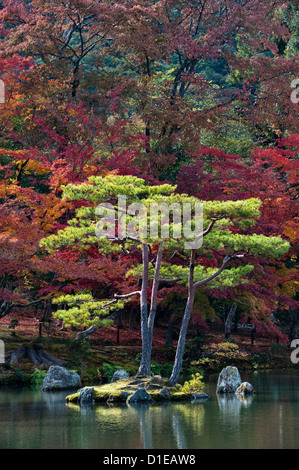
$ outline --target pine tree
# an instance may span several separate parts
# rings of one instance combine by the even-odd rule
[[[194,296],[196,289],[209,283],[233,286],[244,282],[253,267],[249,265],[240,266],[228,265],[244,259],[247,254],[278,257],[288,249],[289,245],[279,237],[267,237],[255,234],[248,235],[237,232],[253,224],[259,213],[260,201],[256,199],[239,201],[207,202],[202,203],[199,199],[182,194],[175,193],[175,187],[168,184],[154,185],[147,185],[143,179],[131,176],[109,175],[105,177],[90,177],[88,182],[77,185],[68,185],[63,188],[63,194],[66,199],[85,201],[86,205],[77,209],[75,218],[69,221],[69,226],[42,241],[42,246],[51,251],[68,246],[76,246],[80,249],[96,245],[100,253],[107,255],[112,252],[129,251],[132,246],[141,246],[142,262],[128,271],[128,275],[140,276],[142,280],[141,289],[123,294],[115,294],[114,298],[97,301],[88,293],[58,298],[56,302],[69,304],[69,309],[59,311],[58,316],[69,323],[93,328],[105,325],[112,311],[123,307],[123,302],[137,295],[140,299],[141,332],[142,338],[142,356],[137,376],[150,376],[151,351],[158,292],[160,282],[181,283],[188,288],[188,298],[182,323],[173,372],[170,379],[171,385],[177,382],[181,368],[188,326],[194,302]],[[204,241],[203,250],[209,250],[213,253],[220,253],[223,258],[220,266],[214,269],[205,269],[200,265],[196,266],[197,253]],[[163,256],[168,255],[175,250],[183,252],[190,258],[189,268],[163,262]],[[172,217],[163,215],[163,208],[173,209]],[[203,206],[202,224],[196,208]],[[148,306],[148,294],[151,282],[150,304]],[[188,218],[184,218],[184,210],[188,207]],[[151,213],[153,206],[157,212]]]

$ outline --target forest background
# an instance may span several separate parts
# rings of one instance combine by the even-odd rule
[[[86,316],[61,317],[61,308],[67,311],[67,302],[62,306],[56,301],[59,297],[84,293],[99,301],[124,295],[138,287],[139,280],[129,269],[141,265],[142,253],[137,244],[109,254],[93,240],[87,245],[76,235],[51,253],[41,241],[66,229],[78,211],[90,206],[90,202],[63,197],[65,186],[85,184],[90,177],[124,176],[141,178],[151,186],[174,185],[176,194],[186,194],[208,203],[260,199],[262,204],[254,226],[230,226],[231,234],[279,236],[290,245],[288,251],[277,258],[246,253],[246,262],[254,268],[238,282],[202,286],[196,293],[188,333],[186,365],[201,358],[203,348],[210,348],[208,356],[215,359],[215,344],[233,336],[233,331],[225,332],[225,324],[232,313],[239,347],[250,354],[250,361],[269,363],[269,345],[281,351],[296,337],[299,323],[297,263],[298,241],[298,102],[294,82],[299,76],[299,1],[179,0],[98,2],[87,0],[75,1],[18,0],[0,2],[1,31],[0,76],[5,86],[5,103],[1,103],[0,128],[0,325],[2,337],[8,347],[43,345],[45,349],[67,359],[87,373],[88,354],[75,338],[105,315],[91,310]],[[135,369],[141,344],[139,303],[133,298],[116,311],[113,324],[103,323],[87,337],[98,355],[91,368],[93,379],[105,376],[104,366],[122,364]],[[172,361],[187,294],[185,285],[166,282],[159,285],[152,366],[161,371],[161,363]],[[211,245],[198,250],[197,263],[207,271],[221,266],[226,246],[216,247]],[[188,257],[180,250],[166,253],[166,260],[176,266],[188,265]],[[262,350],[254,350],[254,340],[241,335],[236,326],[246,323],[254,327],[256,348],[259,337]],[[149,300],[153,289],[149,286],[147,294]],[[74,353],[80,349],[81,360]],[[153,249],[152,262],[158,252]]]

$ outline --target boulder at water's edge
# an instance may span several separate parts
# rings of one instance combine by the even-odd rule
[[[253,394],[254,392],[254,388],[250,383],[246,382],[242,382],[240,386],[237,388],[235,393],[238,394],[245,395],[249,394]]]
[[[41,391],[54,391],[72,389],[80,387],[81,383],[81,378],[76,372],[70,371],[63,367],[52,365],[48,370],[45,378],[41,387]]]
[[[126,370],[122,369],[118,369],[120,370],[115,371],[111,380],[111,383],[113,383],[119,380],[123,380],[129,378],[129,375]]]
[[[219,375],[216,389],[216,393],[234,393],[241,384],[242,383],[240,374],[236,366],[227,366],[226,368],[222,369],[222,370]]]
[[[93,402],[93,396],[94,388],[92,387],[85,387],[81,389],[80,388],[79,393],[78,401],[81,405],[86,404],[92,404]]]
[[[127,398],[127,403],[131,404],[134,403],[147,402],[151,402],[152,398],[151,397],[146,391],[144,388],[138,388],[136,391]]]

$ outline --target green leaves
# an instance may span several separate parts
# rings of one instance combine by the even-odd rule
[[[250,199],[243,201],[201,201],[195,197],[176,193],[176,187],[168,184],[158,185],[147,185],[143,179],[133,176],[109,175],[105,177],[91,176],[89,182],[76,185],[70,184],[63,187],[63,197],[74,200],[83,200],[93,204],[89,207],[84,206],[76,210],[76,217],[69,222],[69,227],[41,243],[50,250],[64,245],[88,243],[92,244],[96,242],[95,236],[96,220],[101,218],[97,212],[96,205],[102,209],[102,203],[108,204],[112,239],[115,232],[115,221],[121,222],[125,227],[138,225],[139,238],[151,244],[156,243],[162,239],[175,239],[179,247],[185,235],[184,210],[190,209],[189,221],[190,225],[191,237],[199,236],[203,230],[198,230],[194,233],[195,221],[199,219],[195,212],[195,207],[203,205],[203,226],[207,227],[214,218],[219,219],[215,225],[220,228],[236,225],[243,229],[254,224],[256,219],[260,214],[259,209],[262,202],[257,199]],[[158,223],[162,226],[169,227],[169,232],[160,230],[152,232],[153,225]],[[108,250],[109,244],[101,238],[101,245],[104,250]],[[140,216],[140,208],[144,209]],[[183,229],[179,232],[180,224]],[[109,235],[109,230],[105,232]]]
[[[235,234],[228,230],[216,230],[210,232],[204,239],[204,247],[209,249],[222,250],[224,249],[231,252],[248,252],[255,256],[259,256],[271,258],[278,258],[286,253],[289,249],[289,243],[279,237],[267,237],[263,235],[253,234],[251,235]]]
[[[255,219],[260,216],[260,208],[262,203],[259,199],[251,198],[246,200],[232,201],[204,201],[204,217],[207,219],[211,219],[214,217],[221,216],[229,218],[237,224],[239,221],[239,219],[246,220],[252,225],[255,223]]]
[[[209,289],[223,287],[233,287],[248,281],[248,276],[254,267],[251,265],[243,265],[236,267],[229,267],[223,271],[220,275],[209,282],[208,287]],[[177,283],[181,284],[186,286],[188,284],[189,266],[184,267],[184,266],[173,265],[169,263],[164,263],[160,270],[160,279],[177,279]],[[194,282],[203,280],[214,274],[218,268],[206,268],[200,265],[196,265],[194,269]],[[129,270],[128,275],[138,278],[142,275],[142,267],[140,266]],[[154,269],[150,269],[149,274],[150,279],[152,279],[154,275]]]
[[[113,320],[105,318],[110,314],[117,310],[124,308],[125,300],[119,300],[115,299],[111,301],[103,300],[95,300],[91,294],[84,294],[65,295],[53,299],[53,304],[63,305],[67,304],[67,308],[63,308],[58,310],[52,315],[56,318],[62,321],[66,327],[73,326],[88,327],[92,326],[99,327],[110,326],[113,324]]]
[[[80,249],[94,245],[98,246],[99,251],[103,253],[119,252],[123,249],[117,239],[120,233],[120,222],[125,230],[121,239],[129,241],[128,226],[133,232],[132,241],[154,245],[163,239],[167,240],[164,247],[170,250],[178,249],[185,250],[184,243],[186,239],[184,211],[188,205],[190,209],[189,218],[189,240],[202,235],[202,231],[207,229],[212,222],[214,228],[203,238],[203,247],[207,250],[225,250],[230,253],[239,251],[248,252],[255,256],[278,257],[287,252],[289,245],[279,237],[266,237],[262,235],[245,235],[231,231],[229,227],[247,228],[255,224],[255,220],[260,216],[261,200],[254,198],[237,201],[201,201],[195,197],[176,193],[175,187],[168,184],[160,185],[147,185],[144,179],[133,176],[109,175],[105,177],[91,176],[89,182],[76,185],[70,184],[62,188],[64,197],[76,200],[86,200],[92,205],[76,208],[76,217],[69,221],[69,226],[41,241],[41,246],[50,251],[66,246],[75,246]],[[203,228],[195,224],[195,207],[202,204],[203,210]],[[109,216],[107,224],[103,215],[105,211],[97,212],[97,207],[104,208],[100,204],[109,202]],[[118,196],[123,197],[124,204],[120,205]],[[102,231],[96,231],[100,221]],[[143,210],[141,216],[140,206]]]
[[[142,199],[155,194],[170,194],[175,191],[176,187],[168,184],[153,186],[146,185],[146,184],[144,179],[129,175],[108,175],[104,177],[96,176],[92,176],[88,178],[89,183],[84,183],[76,185],[70,184],[66,186],[62,186],[63,194],[63,198],[73,200],[86,200],[97,204],[108,201],[114,196],[125,195],[130,202]]]

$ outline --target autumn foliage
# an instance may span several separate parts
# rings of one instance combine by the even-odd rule
[[[81,244],[79,239],[50,253],[41,241],[66,229],[79,211],[87,210],[94,203],[83,196],[77,200],[63,197],[64,187],[86,183],[90,177],[136,176],[152,186],[175,185],[173,194],[194,197],[208,203],[255,199],[261,201],[260,212],[253,225],[229,227],[232,235],[279,237],[291,247],[277,259],[246,252],[246,263],[253,268],[245,284],[205,287],[195,296],[191,326],[208,328],[211,321],[223,325],[227,311],[236,302],[239,322],[251,322],[261,334],[276,335],[282,340],[299,324],[297,263],[298,243],[298,104],[292,103],[290,82],[299,75],[298,51],[294,45],[296,34],[294,18],[298,18],[298,2],[255,0],[247,2],[209,0],[204,2],[168,0],[154,2],[129,0],[95,2],[91,1],[5,0],[0,5],[0,77],[5,83],[5,103],[0,105],[0,320],[18,308],[25,319],[29,306],[36,308],[40,316],[51,315],[56,309],[55,298],[70,295],[91,295],[99,302],[137,289],[142,276],[126,275],[130,269],[141,265],[142,255],[137,246],[121,247],[115,252],[101,251],[96,243]],[[158,308],[164,321],[179,327],[183,308],[176,310],[176,293],[181,299],[187,296],[186,286],[162,285],[158,293]],[[210,245],[199,250],[197,261],[206,269],[218,269],[226,250]],[[188,266],[188,255],[179,250],[165,254],[167,262],[178,269]],[[133,299],[124,306],[127,315],[139,316],[138,303]],[[153,245],[149,261],[154,262],[159,247]],[[150,282],[147,294],[149,302],[153,288]]]

